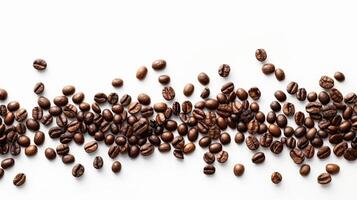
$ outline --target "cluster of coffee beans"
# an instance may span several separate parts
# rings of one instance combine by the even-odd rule
[[[276,99],[270,103],[271,112],[263,113],[258,102],[261,96],[260,88],[252,87],[247,90],[243,88],[236,88],[233,82],[229,81],[221,86],[221,92],[213,98],[208,87],[211,78],[204,72],[198,74],[197,81],[205,87],[200,94],[201,100],[194,103],[188,100],[181,102],[175,99],[176,91],[169,84],[171,79],[169,75],[160,75],[157,80],[162,86],[162,102],[152,103],[149,94],[142,93],[135,97],[125,94],[120,96],[115,92],[108,94],[100,92],[94,95],[93,100],[86,99],[85,93],[77,91],[74,85],[63,86],[62,94],[51,100],[42,95],[46,86],[41,82],[35,84],[33,92],[38,95],[37,106],[32,109],[31,115],[15,101],[0,105],[0,155],[8,156],[1,161],[0,179],[6,170],[15,164],[13,157],[18,156],[24,148],[25,156],[33,156],[37,154],[38,146],[43,145],[46,137],[58,141],[57,147],[47,147],[44,152],[46,159],[52,160],[59,156],[64,164],[73,164],[72,175],[78,178],[85,173],[84,165],[77,163],[75,157],[70,151],[70,143],[81,145],[86,153],[94,154],[103,142],[107,147],[107,154],[112,160],[111,169],[115,174],[121,171],[122,165],[116,158],[121,154],[125,154],[134,159],[140,156],[149,156],[157,150],[162,153],[171,152],[178,159],[184,159],[186,155],[193,153],[197,145],[206,151],[203,156],[203,160],[206,164],[203,168],[203,174],[210,175],[215,173],[215,162],[226,163],[230,154],[223,148],[231,142],[231,134],[227,130],[236,130],[233,139],[236,144],[245,143],[248,149],[254,152],[251,161],[258,165],[265,161],[264,149],[270,150],[274,154],[280,154],[285,148],[289,150],[292,161],[301,166],[299,171],[302,176],[308,176],[311,167],[305,162],[316,154],[319,159],[327,159],[331,152],[350,161],[357,159],[357,95],[351,92],[344,96],[334,85],[334,79],[328,76],[322,76],[318,84],[324,89],[318,93],[309,91],[292,81],[286,87],[286,93],[278,89],[274,94]],[[281,81],[285,79],[284,71],[267,62],[267,52],[263,49],[258,49],[255,53],[256,59],[262,63],[262,72],[267,75],[274,74],[277,80]],[[331,182],[331,174],[339,173],[339,166],[335,164],[327,164],[326,171],[317,177],[318,184],[327,184]],[[306,103],[305,111],[297,111],[293,103],[287,101],[287,93]],[[224,64],[218,67],[218,74],[222,77],[228,77],[231,70],[230,65]],[[163,70],[167,64],[165,60],[160,59],[153,62],[151,67],[155,71]],[[149,72],[147,67],[143,66],[137,69],[136,78],[143,81]],[[33,64],[34,69],[45,71],[48,64],[42,59],[36,59]],[[234,165],[233,172],[234,176],[242,176],[245,170],[244,164],[238,163]],[[13,180],[14,185],[19,186],[25,183],[26,175],[20,172]],[[194,84],[188,82],[183,89],[184,96],[191,96],[195,89]],[[93,167],[100,170],[103,166],[103,158],[98,155],[93,160]],[[282,182],[282,175],[275,171],[271,176],[271,181],[275,184]],[[124,82],[121,78],[114,78],[111,85],[116,88],[123,86]],[[0,88],[0,101],[6,100],[8,95],[6,90]],[[334,77],[336,81],[345,80],[343,73],[337,71]],[[295,120],[295,125],[288,125],[288,118]],[[26,134],[27,130],[33,132],[32,139]],[[47,134],[41,131],[42,126],[48,129]],[[90,135],[90,141],[85,141],[85,135]]]

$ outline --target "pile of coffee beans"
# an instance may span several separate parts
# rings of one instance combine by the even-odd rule
[[[350,161],[357,160],[357,95],[352,92],[344,95],[334,86],[334,81],[345,81],[343,72],[336,72],[332,78],[326,75],[322,76],[318,83],[323,90],[308,92],[296,82],[292,81],[286,85],[286,89],[278,90],[273,94],[275,98],[270,105],[271,112],[263,113],[260,109],[259,100],[262,94],[258,86],[246,89],[236,87],[234,83],[227,80],[221,87],[221,92],[215,96],[211,95],[208,85],[210,81],[208,74],[202,72],[197,75],[198,83],[205,87],[200,94],[201,100],[197,102],[176,100],[176,90],[169,85],[171,79],[169,75],[158,75],[158,81],[162,86],[162,102],[153,102],[148,94],[142,93],[135,97],[128,94],[107,93],[99,92],[91,99],[72,85],[65,85],[60,94],[51,100],[44,96],[45,84],[41,82],[35,84],[33,91],[38,96],[37,105],[29,112],[16,101],[10,101],[0,105],[0,153],[4,158],[1,162],[0,179],[4,176],[7,169],[14,166],[16,158],[23,150],[26,156],[34,156],[38,154],[38,146],[44,145],[46,137],[58,142],[58,146],[46,148],[43,154],[49,161],[59,157],[65,165],[73,165],[72,176],[78,178],[85,174],[85,165],[76,162],[75,155],[71,152],[69,144],[83,145],[83,151],[89,154],[96,154],[98,148],[107,148],[107,155],[113,160],[111,167],[112,173],[119,173],[123,166],[117,159],[119,155],[125,154],[134,160],[140,156],[148,157],[157,151],[164,153],[172,152],[172,156],[182,160],[187,155],[193,153],[198,146],[206,151],[202,157],[206,165],[201,168],[205,175],[215,175],[217,163],[226,163],[230,154],[224,149],[233,141],[238,144],[245,144],[252,153],[251,162],[259,166],[265,162],[267,150],[274,154],[279,154],[286,149],[294,163],[301,166],[299,172],[302,176],[309,176],[311,166],[306,163],[316,155],[320,159],[326,159],[332,154]],[[255,51],[256,59],[262,63],[262,72],[268,76],[274,74],[278,81],[285,80],[286,76],[283,70],[267,62],[267,53],[263,48]],[[340,172],[340,167],[336,164],[331,163],[326,166],[326,171],[317,176],[317,183],[326,184],[331,183],[331,176]],[[292,102],[287,102],[287,94],[294,97],[305,104],[305,111],[298,111]],[[222,64],[218,69],[218,75],[226,79],[232,71],[228,64]],[[135,77],[139,80],[144,80],[150,71],[146,66],[138,67]],[[167,68],[167,62],[162,59],[152,62],[152,70],[159,71]],[[47,62],[42,59],[36,59],[33,64],[34,69],[41,71],[47,70]],[[244,175],[245,167],[241,162],[233,166],[233,175],[238,177]],[[13,180],[14,186],[21,186],[26,182],[25,173],[18,173]],[[196,91],[193,83],[188,83],[184,86],[183,94],[188,97]],[[97,155],[91,165],[96,169],[103,169],[104,162],[101,156]],[[274,172],[269,177],[274,184],[279,184],[283,179],[282,173]],[[113,87],[118,88],[124,85],[124,80],[116,76],[111,83]],[[8,95],[6,90],[0,88],[0,101],[7,101]],[[85,141],[86,134],[90,137],[90,141]],[[287,124],[290,118],[295,124]],[[235,130],[233,135],[227,130]],[[46,132],[42,131],[43,127],[47,127]]]

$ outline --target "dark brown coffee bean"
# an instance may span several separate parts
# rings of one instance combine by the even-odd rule
[[[26,147],[30,145],[30,141],[31,142],[29,137],[25,135],[19,135],[21,136],[17,137],[17,143],[22,147]]]
[[[210,153],[211,152],[206,152],[203,157],[203,160],[208,164],[213,164],[215,162],[215,158],[214,154]]]
[[[45,134],[41,131],[36,131],[34,137],[34,143],[37,145],[42,145],[44,142],[45,138]]]
[[[343,98],[343,96],[341,92],[335,88],[332,88],[329,92],[331,98],[334,102],[338,103],[342,102]]]
[[[219,139],[222,145],[226,145],[230,143],[231,142],[231,138],[229,134],[227,132],[223,132],[220,136]]]
[[[183,90],[183,94],[188,97],[192,95],[194,91],[194,85],[190,83],[189,83],[187,84],[186,84]]]
[[[288,116],[293,116],[295,112],[295,108],[294,104],[293,104],[289,102],[285,103],[284,102],[283,108],[283,112],[286,116],[290,117]]]
[[[171,148],[170,144],[166,143],[161,143],[158,148],[160,152],[165,153],[163,152],[168,152],[172,149]]]
[[[242,176],[244,174],[245,168],[243,164],[238,164],[240,163],[236,164],[235,164],[233,168],[233,172],[235,176]]]
[[[277,101],[273,101],[270,103],[270,107],[273,111],[278,112],[281,110],[281,106],[279,102]]]
[[[345,159],[349,161],[353,161],[357,159],[357,150],[353,148],[347,148],[344,153],[344,155],[343,155]]]
[[[54,149],[52,148],[46,148],[45,151],[45,156],[48,160],[52,160],[56,158],[56,153]]]
[[[301,176],[305,176],[309,175],[311,168],[310,170],[310,165],[306,164],[302,164],[300,168],[299,172]]]
[[[334,80],[331,78],[327,76],[322,76],[320,79],[319,84],[322,88],[327,89],[331,89],[334,85]]]
[[[131,114],[135,114],[140,112],[142,107],[140,103],[138,102],[135,102],[131,103],[128,107],[128,112]]]
[[[62,162],[65,164],[70,164],[75,162],[75,157],[74,156],[70,154],[67,154],[62,157]]]
[[[195,144],[193,143],[188,143],[184,145],[183,152],[185,154],[190,154],[195,151]]]
[[[166,75],[160,75],[158,79],[159,83],[163,84],[161,85],[165,85],[169,84],[171,79],[170,76]]]
[[[72,175],[77,178],[81,177],[84,173],[85,171],[85,170],[84,166],[80,164],[76,164],[72,169]]]
[[[274,124],[270,124],[268,127],[269,133],[274,137],[280,137],[281,133],[281,130],[279,126],[278,128],[278,126]]]
[[[267,59],[267,54],[265,50],[263,49],[257,49],[255,52],[255,56],[258,61],[263,62]]]
[[[327,146],[321,146],[323,147],[319,148],[317,154],[318,158],[323,159],[324,159],[330,156],[331,151],[329,147]]]
[[[219,152],[216,156],[217,161],[220,163],[225,163],[228,159],[229,155],[228,152],[227,152],[223,150],[224,151]]]
[[[155,148],[153,147],[155,146],[150,143],[148,143],[144,144],[144,145],[140,147],[140,151],[142,156],[147,156],[151,155],[154,151]]]
[[[283,81],[285,78],[285,74],[283,70],[279,68],[276,68],[275,71],[275,76],[278,81]]]
[[[29,130],[34,131],[38,131],[40,127],[40,124],[38,123],[39,122],[33,119],[29,119],[27,120],[26,121],[26,126]]]
[[[290,82],[287,86],[287,87],[286,89],[289,94],[293,95],[297,93],[298,91],[298,84],[295,82]]]
[[[80,92],[78,92],[72,96],[72,100],[75,104],[79,104],[82,103],[85,97],[84,93]]]
[[[146,76],[148,71],[146,67],[144,66],[142,66],[138,68],[136,72],[136,78],[139,80],[143,80]]]
[[[221,77],[228,77],[228,76],[230,72],[230,66],[227,64],[223,64],[219,66],[218,73]]]
[[[69,96],[75,93],[75,87],[72,85],[67,85],[63,87],[62,91],[63,95],[68,96]]]
[[[47,67],[47,62],[43,59],[36,59],[35,61],[34,59],[33,66],[36,70],[42,71],[46,69]]]
[[[222,149],[222,145],[219,143],[213,143],[209,145],[209,151],[212,153],[217,153],[221,151]]]
[[[270,147],[271,152],[273,152],[275,154],[280,154],[282,151],[284,146],[282,142],[278,141],[274,141],[274,143],[273,141]]]
[[[203,170],[203,173],[207,175],[213,175],[215,172],[215,167],[212,165],[206,165]]]
[[[248,93],[251,98],[256,101],[259,100],[260,96],[261,96],[261,92],[260,92],[259,88],[255,87],[253,87],[249,89]]]
[[[138,102],[142,104],[143,105],[149,105],[151,103],[151,99],[147,94],[143,93],[142,93],[140,94],[139,94],[137,98]]]
[[[7,109],[11,112],[13,112],[19,109],[20,107],[20,106],[19,102],[15,101],[12,101],[7,104]]]
[[[0,100],[6,100],[8,96],[8,94],[6,90],[2,88],[0,88]]]
[[[114,78],[112,81],[112,86],[118,88],[122,87],[124,82],[123,79],[119,78]]]
[[[240,144],[244,142],[245,138],[244,134],[240,132],[237,132],[235,136],[235,142],[238,144]]]
[[[68,154],[70,150],[70,149],[68,145],[69,144],[60,144],[56,147],[56,151],[58,155],[63,155],[61,156]]]
[[[164,87],[162,91],[162,95],[165,100],[169,101],[175,98],[175,92],[173,88],[169,86],[165,87]]]
[[[321,103],[315,102],[311,102],[307,104],[305,108],[306,109],[306,113],[307,112],[310,114],[320,114],[322,107]]]
[[[37,154],[37,150],[38,152],[37,147],[36,145],[29,145],[29,146],[25,148],[25,155],[28,156],[35,156],[33,155]]]
[[[269,75],[273,73],[274,73],[275,69],[275,66],[273,64],[269,63],[265,64],[262,66],[262,71],[265,75]]]
[[[173,151],[173,155],[178,159],[182,159],[180,160],[184,159],[184,155],[182,150],[180,149],[176,149]]]
[[[236,91],[236,95],[239,99],[243,101],[247,99],[248,97],[248,92],[242,88],[238,88]]]
[[[340,169],[340,167],[336,164],[330,163],[328,164],[327,164],[325,168],[326,168],[326,172],[327,172],[332,175],[339,173]]]
[[[265,154],[262,152],[256,152],[252,157],[252,162],[256,164],[260,164],[264,162],[265,160]]]
[[[39,83],[36,83],[33,89],[33,90],[35,94],[39,94],[43,93],[43,92],[45,88],[44,84],[41,82],[37,82]]]
[[[280,90],[277,90],[274,94],[275,97],[278,101],[283,102],[285,101],[287,97],[286,96],[284,92]]]
[[[91,153],[95,152],[98,148],[98,143],[96,141],[93,141],[89,142],[84,145],[84,149],[87,153]]]
[[[26,181],[26,175],[23,173],[19,173],[14,177],[13,181],[13,184],[16,186],[22,186]]]
[[[334,77],[337,81],[342,82],[345,80],[345,75],[341,72],[337,71],[336,73],[335,71]]]
[[[34,120],[41,120],[43,116],[43,112],[42,108],[36,106],[36,108],[35,106],[32,110],[32,116]]]
[[[166,66],[166,61],[162,59],[157,59],[159,60],[155,60],[152,64],[152,67],[153,69],[158,71],[159,70],[163,70]]]
[[[246,144],[249,149],[253,151],[253,150],[257,150],[258,149],[260,145],[258,139],[254,136],[248,136],[245,140]]]
[[[309,102],[313,102],[317,100],[317,93],[315,92],[309,92],[307,96],[307,98]]]
[[[131,147],[130,145],[128,152],[128,156],[131,158],[136,158],[140,153],[140,148],[136,145],[132,145]]]
[[[104,162],[102,157],[100,156],[96,156],[93,161],[93,167],[96,169],[101,169],[103,166]]]
[[[296,94],[296,98],[300,101],[305,101],[307,97],[307,93],[305,88],[299,88]]]
[[[12,158],[6,158],[2,160],[1,163],[1,168],[6,169],[8,169],[14,166],[15,162],[16,161]]]
[[[121,170],[122,166],[120,162],[119,161],[115,161],[112,163],[112,167],[111,168],[113,173],[119,173]]]
[[[278,172],[273,172],[271,176],[271,181],[275,184],[279,184],[282,180],[282,175]]]
[[[38,99],[38,104],[41,108],[46,110],[50,108],[51,104],[50,102],[46,97],[40,96]]]
[[[333,151],[336,156],[339,157],[343,156],[345,152],[348,148],[348,146],[347,142],[342,142],[340,143],[335,146],[334,145]]]
[[[317,178],[318,183],[323,185],[328,184],[330,183],[332,179],[330,174],[326,173],[321,173],[323,174],[320,174]]]
[[[299,164],[303,163],[305,159],[305,157],[302,151],[296,148],[294,148],[294,149],[290,151],[290,155],[291,159],[295,162],[293,163]]]
[[[94,100],[95,102],[99,104],[103,104],[103,103],[107,102],[107,98],[108,98],[106,94],[102,93],[97,93],[96,95],[95,93]]]
[[[119,146],[113,145],[114,146],[110,146],[110,148],[108,150],[108,154],[110,158],[115,159],[119,154],[121,150]]]

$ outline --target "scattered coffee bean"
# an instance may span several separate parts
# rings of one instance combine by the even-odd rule
[[[165,87],[164,87],[162,91],[162,95],[165,100],[169,101],[174,99],[175,97],[175,92],[173,88],[169,86]]]
[[[273,172],[271,176],[271,181],[275,184],[279,184],[282,180],[282,175],[278,172]]]
[[[48,160],[52,160],[56,158],[56,153],[54,149],[52,148],[46,148],[45,151],[45,155]]]
[[[44,84],[41,82],[39,82],[35,84],[34,89],[33,88],[34,93],[38,94],[42,94],[45,88]]]
[[[335,72],[334,77],[337,81],[342,82],[345,80],[345,75],[341,72]]]
[[[310,165],[306,164],[302,164],[300,168],[299,172],[301,175],[302,176],[307,176],[310,172]]]
[[[264,162],[265,160],[265,154],[262,152],[258,152],[254,154],[252,158],[252,162],[256,164],[260,164]]]
[[[161,85],[165,85],[169,84],[171,79],[170,76],[166,75],[160,75],[158,79],[159,83],[163,84]]]
[[[207,85],[208,84],[210,80],[207,74],[203,72],[202,72],[200,73],[199,73],[198,77],[197,77],[199,82],[203,85]]]
[[[23,173],[19,173],[14,177],[13,181],[13,184],[16,186],[22,186],[26,181],[26,175]]]
[[[103,158],[100,156],[96,156],[93,161],[93,167],[96,169],[101,169],[103,166],[103,162],[104,164]]]
[[[63,95],[68,96],[69,96],[75,93],[75,87],[72,85],[67,85],[63,87],[62,91]]]
[[[258,61],[263,62],[267,59],[267,54],[265,50],[263,49],[257,49],[255,52],[255,56]]]
[[[159,60],[155,60],[152,64],[152,68],[155,70],[163,70],[166,66],[166,61],[162,59],[157,59]]]
[[[89,142],[84,145],[84,149],[87,153],[91,153],[95,152],[98,148],[98,143],[96,141],[93,141]]]
[[[8,95],[7,91],[5,89],[1,88],[0,89],[0,100],[6,100]]]
[[[328,184],[330,183],[332,179],[331,180],[331,175],[327,173],[323,173],[319,175],[317,179],[318,183],[323,185]]]
[[[228,77],[228,76],[230,72],[230,66],[227,64],[223,64],[219,66],[218,73],[221,77]]]
[[[330,163],[326,165],[326,172],[327,172],[332,175],[339,173],[340,169],[340,167],[336,164]]]
[[[6,169],[13,167],[15,163],[15,160],[12,158],[6,158],[2,160],[1,163],[1,168]]]
[[[331,89],[334,85],[334,80],[331,78],[327,76],[322,76],[320,79],[319,84],[322,88],[327,89]]]
[[[245,168],[243,164],[235,164],[233,170],[235,176],[242,176],[244,174]]]
[[[203,173],[207,175],[213,175],[215,172],[215,167],[212,165],[206,165],[203,170]]]
[[[81,177],[84,173],[85,171],[85,170],[84,166],[80,164],[76,164],[72,169],[72,175],[77,178]]]
[[[274,94],[275,97],[278,101],[283,102],[287,99],[287,98],[284,92],[280,90],[277,90]]]
[[[275,76],[278,81],[283,81],[285,78],[285,74],[283,70],[279,68],[276,68],[275,71]]]
[[[112,81],[112,86],[116,88],[118,88],[122,87],[124,83],[123,79],[119,78],[114,78]]]
[[[143,80],[146,76],[148,71],[146,67],[144,66],[142,66],[138,68],[136,74],[136,78],[139,80]]]
[[[186,84],[183,90],[183,94],[188,97],[191,96],[194,91],[194,85],[190,83],[189,83],[187,84]]]
[[[28,156],[35,156],[33,155],[37,154],[37,146],[35,145],[29,145],[29,146],[25,148],[25,155]]]
[[[118,161],[114,161],[112,164],[112,168],[111,168],[113,173],[119,173],[120,172],[122,167],[120,162]]]
[[[46,69],[47,67],[47,62],[45,60],[41,59],[36,59],[33,63],[33,67],[37,70],[42,71]]]

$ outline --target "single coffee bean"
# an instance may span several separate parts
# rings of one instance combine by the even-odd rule
[[[70,154],[67,154],[62,157],[62,162],[65,164],[70,164],[75,162],[75,157],[74,156]]]
[[[189,154],[195,151],[195,144],[193,143],[188,143],[184,145],[183,152],[185,154]]]
[[[273,152],[275,154],[280,154],[282,152],[284,145],[282,142],[278,141],[274,141],[274,143],[273,141],[270,147],[271,152]]]
[[[245,138],[244,134],[240,132],[237,132],[235,136],[235,142],[238,144],[240,144],[244,142]]]
[[[309,92],[307,96],[307,98],[309,102],[313,102],[317,100],[317,93],[315,92]]]
[[[34,59],[33,66],[36,70],[42,71],[46,69],[47,67],[47,62],[45,60],[41,59],[36,59],[35,61]]]
[[[142,66],[138,68],[136,74],[136,78],[139,80],[143,80],[146,76],[148,71],[146,67],[144,66]]]
[[[213,164],[215,161],[215,155],[213,154],[214,153],[206,152],[203,157],[203,160],[208,164]]]
[[[142,104],[143,105],[148,105],[151,103],[151,99],[150,96],[146,95],[148,94],[142,93],[140,94],[139,94],[137,98],[138,102]]]
[[[164,87],[162,91],[162,95],[165,100],[169,101],[175,98],[175,93],[174,89],[170,86],[165,86],[167,87]]]
[[[307,93],[305,88],[299,88],[296,94],[296,98],[300,101],[305,101],[307,97]]]
[[[258,61],[263,62],[267,59],[267,54],[265,50],[260,48],[259,50],[258,48],[255,52],[255,56]]]
[[[60,144],[56,147],[56,151],[58,155],[63,155],[61,156],[68,154],[70,150],[70,149],[68,145],[69,144]]]
[[[169,84],[171,79],[170,76],[166,75],[160,75],[158,79],[159,83],[163,84],[161,85],[165,85]]]
[[[68,86],[64,86],[62,90],[63,95],[68,96],[69,96],[75,93],[75,87],[72,85],[66,85]]]
[[[283,81],[285,78],[285,74],[283,70],[279,68],[276,68],[275,71],[275,76],[278,81]]]
[[[188,97],[192,95],[194,91],[194,85],[190,83],[189,83],[187,84],[186,84],[183,90],[183,94]]]
[[[26,126],[29,130],[34,131],[38,131],[40,127],[40,126],[39,122],[33,119],[30,119],[26,120]]]
[[[52,148],[46,148],[45,151],[45,156],[48,160],[52,160],[56,158],[56,153],[54,149]]]
[[[274,73],[275,69],[275,66],[273,64],[269,63],[265,64],[262,66],[262,71],[265,75],[269,75],[273,73]]]
[[[84,166],[80,164],[76,164],[72,169],[72,175],[77,178],[81,177],[84,173],[85,171],[85,170]]]
[[[11,112],[13,112],[19,109],[20,107],[20,106],[19,102],[15,101],[12,101],[7,104],[7,109]]]
[[[239,99],[243,101],[247,99],[248,97],[248,92],[246,92],[246,90],[242,88],[238,88],[236,91],[236,95]]]
[[[155,150],[154,145],[150,143],[147,143],[142,146],[140,148],[141,155],[146,156],[147,156],[151,155],[154,151]]]
[[[279,102],[277,101],[273,101],[270,103],[270,107],[273,111],[278,112],[281,110],[281,106]]]
[[[326,146],[323,146],[319,148],[317,154],[318,158],[323,159],[327,158],[328,157],[329,157],[331,152],[330,147]]]
[[[89,142],[84,145],[84,149],[87,153],[91,153],[95,152],[98,148],[98,143],[96,141],[93,141]]]
[[[200,73],[199,73],[197,78],[199,82],[203,85],[207,85],[210,81],[209,77],[206,73],[202,72]]]
[[[342,82],[345,80],[345,75],[341,72],[337,71],[336,73],[335,71],[334,77],[337,81]]]
[[[290,82],[287,86],[287,87],[286,89],[289,94],[293,95],[297,93],[298,91],[298,84],[295,82]]]
[[[323,185],[328,184],[330,183],[332,179],[331,180],[331,175],[327,173],[323,173],[319,175],[317,179],[318,183]]]
[[[152,64],[152,67],[153,69],[158,71],[159,70],[163,70],[166,66],[166,61],[162,59],[157,59],[159,60],[155,60]]]
[[[307,176],[310,172],[310,165],[306,164],[302,164],[300,168],[299,172],[301,176]]]
[[[8,94],[6,90],[2,88],[0,88],[0,100],[6,100],[8,96]]]
[[[112,81],[112,86],[116,88],[118,88],[122,87],[124,82],[123,79],[119,78],[114,78]]]
[[[16,186],[20,186],[24,184],[26,180],[26,175],[23,173],[19,173],[14,177],[13,182],[13,184]]]
[[[347,142],[342,142],[334,146],[333,151],[336,156],[339,157],[343,156],[345,152],[348,148],[348,146]]]
[[[279,184],[282,180],[282,175],[278,172],[273,172],[271,176],[271,181],[275,184]]]
[[[252,162],[256,164],[260,164],[264,162],[265,160],[265,154],[262,152],[256,152],[252,157]]]
[[[278,101],[283,102],[287,99],[287,98],[284,92],[280,90],[277,90],[274,94],[275,97]]]
[[[222,149],[222,145],[219,143],[213,143],[209,145],[209,150],[210,152],[215,154],[216,153],[220,152]]]
[[[13,167],[15,163],[15,160],[12,158],[6,158],[2,160],[1,163],[1,168],[6,169]]]
[[[166,143],[161,143],[158,148],[160,152],[165,153],[163,152],[168,152],[172,149],[171,148],[170,144]]]
[[[221,77],[228,77],[228,76],[230,72],[230,66],[227,64],[223,64],[219,66],[218,73]]]
[[[255,87],[253,87],[249,89],[248,92],[249,96],[254,100],[256,101],[259,100],[260,96],[261,96],[261,92],[260,92],[259,88]]]
[[[38,121],[42,119],[43,115],[43,111],[42,108],[41,108],[37,106],[33,108],[32,111],[32,117],[33,119]]]
[[[305,157],[303,153],[300,149],[294,148],[294,149],[290,151],[290,156],[293,161],[295,162],[293,163],[299,164],[303,163],[305,159]]]
[[[295,112],[295,108],[294,104],[293,104],[289,102],[288,102],[284,104],[283,107],[283,112],[286,116],[290,117],[288,116],[293,116]]]
[[[251,135],[249,136],[245,139],[246,145],[249,149],[253,151],[258,149],[260,145],[258,139],[254,136]]]
[[[51,103],[50,102],[46,97],[42,96],[41,95],[38,99],[38,104],[41,108],[46,110],[50,108],[51,107]]]
[[[29,146],[25,148],[25,155],[28,156],[35,156],[33,155],[37,154],[37,150],[38,152],[37,147],[36,145],[29,145]]]
[[[233,170],[235,176],[242,176],[244,174],[245,168],[243,164],[238,164],[240,163],[236,164],[235,163]]]
[[[223,150],[224,151],[219,152],[216,156],[217,161],[220,163],[224,163],[228,160],[229,156],[228,152],[227,152]]]
[[[210,89],[207,87],[205,87],[202,91],[200,95],[200,97],[204,99],[209,97],[210,93]]]
[[[103,166],[103,162],[104,164],[103,158],[100,156],[96,156],[93,161],[93,167],[96,169],[101,169]]]
[[[330,163],[326,165],[326,172],[327,172],[332,175],[339,173],[340,169],[340,167],[336,164]]]
[[[75,104],[79,104],[82,103],[85,97],[84,93],[80,92],[78,92],[72,96],[72,100]]]
[[[39,94],[43,93],[43,92],[45,88],[44,84],[41,82],[37,82],[39,83],[36,83],[33,90],[35,94]]]
[[[203,170],[203,173],[207,175],[213,175],[215,172],[215,167],[212,165],[206,165]]]
[[[118,161],[114,161],[112,164],[112,168],[111,168],[113,173],[119,173],[120,172],[122,167],[120,162]]]
[[[319,84],[322,88],[327,89],[331,89],[334,85],[334,80],[331,78],[327,76],[322,76],[320,79]]]
[[[332,88],[329,92],[329,94],[332,100],[333,101],[337,103],[338,103],[342,102],[343,98],[343,96],[341,92],[335,88]]]

